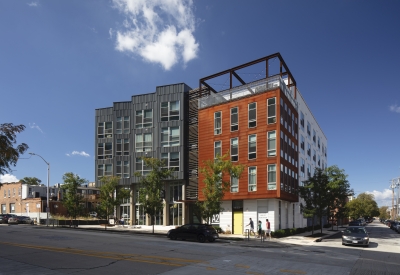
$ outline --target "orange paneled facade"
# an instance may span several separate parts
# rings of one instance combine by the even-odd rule
[[[204,160],[214,159],[215,153],[215,142],[221,142],[221,155],[231,152],[231,145],[232,139],[238,138],[238,160],[233,159],[233,164],[243,164],[245,168],[238,182],[238,187],[225,193],[224,200],[280,199],[291,202],[298,202],[297,192],[298,188],[297,171],[298,171],[297,124],[298,115],[296,110],[278,86],[276,89],[260,92],[235,99],[199,110],[198,115],[198,122],[199,166],[201,167]],[[237,108],[238,127],[231,128],[231,108]],[[221,116],[221,133],[215,133],[215,115],[217,111]],[[203,177],[200,172],[198,182],[199,200],[205,200],[201,190],[204,188]],[[249,186],[249,167],[256,175],[256,188]],[[268,104],[275,100],[275,119],[269,117]],[[256,118],[254,127],[254,112],[249,119],[249,108],[255,108]],[[252,139],[253,149],[255,137],[255,151],[249,148],[249,139]],[[275,130],[275,146],[272,139],[268,140],[268,136],[272,137]],[[267,172],[272,169],[275,164],[275,171]],[[277,184],[274,189],[274,180]],[[275,147],[275,155],[272,151]]]

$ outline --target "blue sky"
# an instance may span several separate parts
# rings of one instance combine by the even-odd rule
[[[277,52],[281,53],[297,82],[298,87],[328,139],[328,165],[336,165],[345,170],[356,193],[373,192],[379,205],[391,205],[391,192],[388,188],[390,179],[400,176],[400,89],[398,84],[400,57],[400,1],[383,1],[270,1],[262,0],[234,1],[197,0],[193,1],[167,0],[143,1],[113,0],[71,0],[67,1],[33,0],[27,1],[0,1],[0,123],[26,124],[26,130],[18,136],[18,141],[29,144],[29,151],[40,155],[51,164],[50,185],[61,182],[63,173],[72,172],[94,182],[94,112],[96,108],[111,107],[113,102],[130,100],[132,95],[153,92],[157,86],[184,82],[193,88],[197,87],[200,78]],[[2,182],[34,176],[46,183],[47,167],[41,158],[24,154],[12,172],[0,178]]]

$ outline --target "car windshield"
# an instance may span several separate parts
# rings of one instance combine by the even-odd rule
[[[361,234],[365,234],[367,233],[365,229],[364,228],[360,228],[354,227],[355,228],[350,228],[346,229],[345,233],[346,231],[346,233]]]

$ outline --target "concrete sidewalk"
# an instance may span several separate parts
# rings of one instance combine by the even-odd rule
[[[343,228],[339,227],[337,231],[335,226],[333,231],[329,228],[323,228],[322,232],[323,236],[321,237],[308,237],[311,235],[311,231],[286,237],[268,239],[262,240],[253,236],[249,238],[245,235],[231,234],[219,234],[220,238],[220,241],[235,245],[257,247],[283,247],[293,245],[310,245],[314,242],[318,242],[332,235],[340,233]],[[70,229],[84,230],[103,231],[115,233],[148,234],[153,234],[153,226],[142,226],[118,225],[105,227],[104,225],[79,225],[77,228],[65,226],[59,227],[50,225],[49,228]],[[175,226],[164,226],[154,225],[154,234],[160,236],[165,236],[169,230],[175,228]],[[314,234],[321,233],[321,229],[314,231]],[[36,228],[46,228],[46,226],[40,225]]]

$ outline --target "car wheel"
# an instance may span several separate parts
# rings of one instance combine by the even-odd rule
[[[170,237],[171,240],[176,240],[177,238],[175,234],[171,234]]]
[[[206,239],[204,235],[199,235],[198,237],[198,241],[202,243],[204,243]]]
[[[346,244],[342,242],[342,245],[345,246],[346,246]]]

